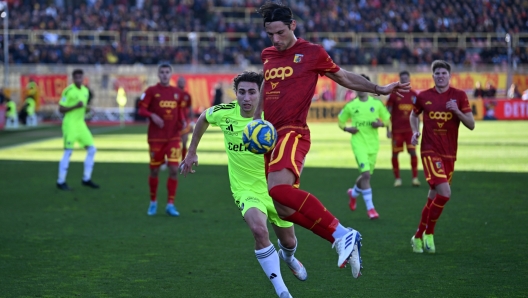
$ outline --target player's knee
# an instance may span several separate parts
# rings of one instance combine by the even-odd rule
[[[361,180],[365,182],[371,181],[370,180],[371,176],[370,171],[371,170],[363,172],[361,174]]]
[[[290,235],[289,234],[281,237],[279,240],[281,246],[290,249],[295,248],[297,243],[297,240],[294,234]]]
[[[95,154],[97,150],[95,146],[87,146],[87,148],[86,149],[88,154],[91,155],[95,155]]]
[[[257,242],[264,242],[269,241],[269,234],[266,225],[257,224],[250,227],[252,233],[254,237]]]
[[[158,177],[159,173],[159,168],[151,168],[150,171],[150,176],[155,178]]]

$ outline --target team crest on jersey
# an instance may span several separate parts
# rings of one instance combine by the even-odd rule
[[[411,98],[414,105],[416,102],[416,98],[417,100],[416,96],[412,96]]]
[[[304,55],[300,54],[295,54],[293,61],[295,63],[300,63]]]
[[[370,109],[371,112],[374,112],[375,110],[374,106],[373,108],[372,106]]]
[[[179,96],[177,95],[179,94],[174,94],[174,99],[176,99],[177,100]]]
[[[442,169],[442,163],[439,161],[436,162],[436,166],[438,169]]]

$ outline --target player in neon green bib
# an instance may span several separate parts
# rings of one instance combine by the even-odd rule
[[[290,297],[281,275],[279,258],[285,261],[296,277],[301,280],[308,278],[305,268],[294,256],[297,245],[293,224],[280,219],[268,193],[265,175],[263,155],[256,155],[247,150],[242,141],[242,133],[246,125],[253,120],[253,115],[258,102],[261,84],[263,80],[262,75],[254,72],[243,72],[234,79],[234,87],[237,97],[237,101],[227,104],[216,105],[203,112],[196,123],[187,156],[182,163],[181,170],[182,174],[194,173],[192,166],[199,163],[196,151],[201,138],[210,124],[215,126],[219,126],[224,134],[224,143],[226,152],[228,156],[228,170],[231,190],[236,203],[255,238],[255,254],[264,271],[274,286],[278,297]],[[270,241],[266,221],[266,217],[270,222],[279,240],[279,249],[278,254]]]
[[[64,113],[62,127],[64,146],[64,154],[59,164],[59,176],[57,182],[57,187],[62,190],[71,190],[66,183],[66,177],[70,159],[75,143],[78,142],[81,146],[87,150],[87,154],[84,164],[84,172],[82,181],[82,185],[94,188],[100,188],[91,179],[94,163],[94,158],[96,151],[94,144],[92,135],[86,124],[85,119],[89,95],[88,89],[82,85],[83,81],[83,71],[79,69],[73,71],[72,75],[74,83],[65,88],[62,94],[62,97],[59,103],[59,112]]]
[[[18,116],[17,111],[16,104],[12,99],[8,98],[7,97],[6,110],[6,119],[5,128],[8,129],[14,129],[18,128]]]
[[[374,207],[372,200],[372,190],[370,184],[370,178],[373,173],[379,149],[378,127],[383,127],[388,125],[390,120],[390,114],[383,103],[379,100],[369,96],[367,92],[357,92],[358,97],[345,105],[338,117],[339,127],[352,135],[351,140],[352,148],[357,162],[360,175],[357,179],[354,188],[348,189],[348,194],[350,199],[349,206],[353,212],[356,208],[356,199],[361,193],[366,204],[367,209],[367,213],[370,219],[377,219],[379,216]],[[352,121],[352,127],[346,127],[346,123],[350,120]],[[369,76],[361,75],[365,78],[370,81]]]

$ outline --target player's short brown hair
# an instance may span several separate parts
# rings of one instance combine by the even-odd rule
[[[261,14],[263,18],[263,25],[270,22],[281,21],[289,27],[293,20],[293,12],[288,6],[284,5],[279,1],[276,2],[268,1],[267,2],[258,9],[257,8],[257,13]]]
[[[449,74],[451,71],[451,67],[449,63],[443,60],[436,60],[432,62],[431,67],[433,73],[439,68],[443,68],[447,70]]]
[[[72,77],[76,75],[83,75],[84,73],[82,69],[74,69],[72,73]]]
[[[404,75],[406,75],[410,77],[410,75],[409,71],[405,70],[403,72],[402,70],[399,74],[400,77]]]
[[[235,93],[237,92],[239,83],[242,82],[247,82],[256,83],[260,92],[261,85],[263,81],[263,77],[262,73],[259,73],[251,71],[245,71],[233,78],[233,86]]]
[[[163,63],[158,66],[158,71],[162,68],[169,68],[171,72],[172,70],[172,68],[170,64],[167,63]]]

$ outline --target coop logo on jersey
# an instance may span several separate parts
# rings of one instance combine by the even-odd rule
[[[284,67],[274,68],[266,70],[265,75],[265,79],[268,80],[279,78],[284,81],[284,78],[290,77],[293,73],[293,69],[291,67],[287,66],[288,67]]]
[[[300,54],[295,54],[293,61],[295,63],[300,63],[304,55]]]
[[[163,100],[159,102],[159,106],[162,108],[170,108],[172,109],[176,108],[177,103],[178,102],[172,101]]]
[[[453,116],[451,112],[444,112],[432,111],[430,112],[429,113],[429,117],[432,119],[436,120],[440,120],[447,121],[453,118]]]

